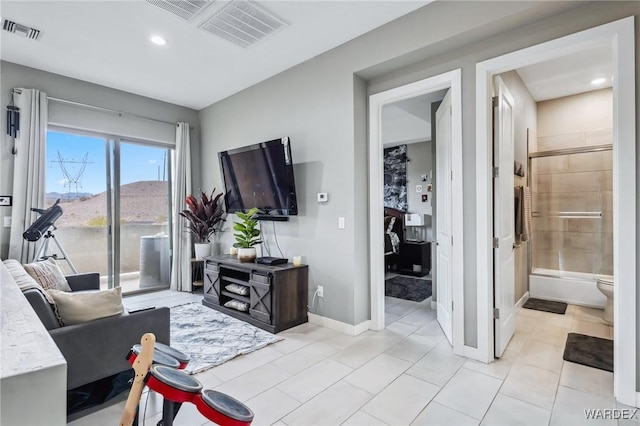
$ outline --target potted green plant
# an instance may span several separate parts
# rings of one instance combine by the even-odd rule
[[[240,221],[234,223],[233,229],[236,242],[233,247],[238,248],[238,257],[241,262],[253,262],[256,257],[256,250],[254,246],[261,243],[260,235],[260,231],[257,227],[258,223],[256,217],[259,212],[258,208],[253,208],[246,212],[247,213],[237,212],[236,214]]]
[[[200,259],[204,256],[208,256],[211,250],[210,237],[220,230],[221,226],[224,221],[224,212],[221,199],[223,193],[215,195],[215,187],[209,197],[203,191],[199,200],[193,195],[186,196],[186,203],[188,208],[178,213],[187,220],[187,230],[192,234],[193,238],[196,258]]]

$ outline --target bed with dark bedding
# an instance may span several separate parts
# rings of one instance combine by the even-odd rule
[[[388,269],[395,269],[399,253],[399,246],[401,241],[403,241],[403,222],[404,212],[391,208],[384,208],[384,233],[385,267]]]

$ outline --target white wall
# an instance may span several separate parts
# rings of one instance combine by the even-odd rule
[[[325,286],[324,307],[319,314],[354,325],[368,318],[360,307],[369,303],[359,289],[366,287],[363,262],[354,262],[353,256],[369,249],[361,231],[367,224],[366,186],[353,166],[363,167],[362,127],[366,129],[366,116],[356,105],[361,88],[353,79],[354,72],[369,83],[368,93],[375,93],[462,67],[463,103],[463,147],[464,221],[465,345],[477,346],[475,260],[475,66],[477,62],[627,16],[639,14],[636,2],[586,2],[580,5],[557,2],[434,2],[421,9],[209,107],[201,111],[203,150],[202,182],[209,185],[219,185],[220,179],[216,156],[218,151],[284,135],[291,136],[301,210],[300,216],[285,224],[279,224],[281,245],[287,253],[305,255],[315,282]],[[330,193],[330,203],[317,206],[314,195],[321,189]],[[337,229],[337,216],[346,216],[347,229],[343,231]]]
[[[48,96],[123,111],[170,122],[187,121],[192,126],[193,162],[194,191],[198,190],[200,174],[199,149],[200,132],[199,117],[197,111],[125,92],[3,61],[0,61],[0,108],[4,112],[10,100],[11,88],[31,88],[45,91]],[[65,125],[88,130],[108,132],[121,136],[135,137],[155,141],[175,143],[175,128],[169,125],[159,124],[150,121],[119,117],[85,109],[49,102],[49,118],[51,123]],[[12,141],[6,134],[6,122],[3,117],[1,126],[0,147],[0,195],[12,195],[13,177],[13,157],[11,153]],[[0,227],[0,258],[6,258],[8,251],[9,228]],[[0,207],[0,217],[11,216],[10,207]]]

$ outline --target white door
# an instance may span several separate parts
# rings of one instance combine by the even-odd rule
[[[437,319],[448,340],[452,344],[452,245],[453,241],[452,230],[452,141],[451,96],[449,90],[436,112],[436,194],[437,198],[436,209],[436,248],[435,252],[436,257]]]
[[[514,119],[513,114],[514,100],[501,78],[496,76],[495,83],[497,95],[494,101],[494,147],[493,166],[498,168],[497,173],[494,168],[494,319],[494,353],[495,357],[500,357],[514,333],[516,316],[515,301],[514,239]]]

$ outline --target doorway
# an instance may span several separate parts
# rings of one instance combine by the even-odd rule
[[[611,23],[482,62],[476,65],[477,135],[478,149],[476,159],[478,206],[477,228],[478,314],[478,351],[487,363],[493,360],[493,347],[496,337],[493,330],[493,293],[494,289],[492,235],[493,210],[491,206],[493,172],[491,168],[491,109],[492,79],[496,75],[527,66],[558,58],[568,54],[606,43],[611,46],[613,66],[613,195],[614,215],[613,224],[614,326],[614,394],[619,401],[632,406],[636,404],[637,321],[629,321],[628,318],[637,318],[636,297],[636,208],[635,121],[634,23],[632,17]]]
[[[64,213],[56,225],[56,237],[66,248],[66,257],[73,263],[59,262],[66,271],[73,264],[80,273],[99,272],[102,289],[121,287],[124,294],[144,290],[168,288],[170,283],[171,212],[171,147],[108,135],[54,126],[50,126],[47,133],[46,208],[59,200]]]
[[[444,225],[449,225],[449,234],[441,246],[439,240],[434,256],[436,260],[441,253],[447,261],[450,272],[445,267],[438,273],[433,285],[437,293],[444,296],[437,301],[442,305],[437,319],[444,331],[449,330],[449,337],[455,352],[462,355],[464,351],[463,332],[463,309],[454,310],[455,305],[462,306],[463,302],[462,264],[463,260],[462,241],[462,178],[461,115],[461,70],[457,70],[447,73],[372,95],[369,100],[370,110],[369,170],[370,256],[371,298],[371,318],[370,329],[381,330],[385,328],[385,286],[384,231],[383,190],[384,184],[383,163],[382,114],[386,105],[439,91],[448,91],[451,103],[446,114],[440,114],[448,120],[451,131],[448,150],[441,150],[441,154],[445,154],[446,162],[441,169],[448,170],[448,179],[441,179],[442,189],[436,184],[435,191],[443,191],[442,200],[450,199],[450,208],[437,219]]]

